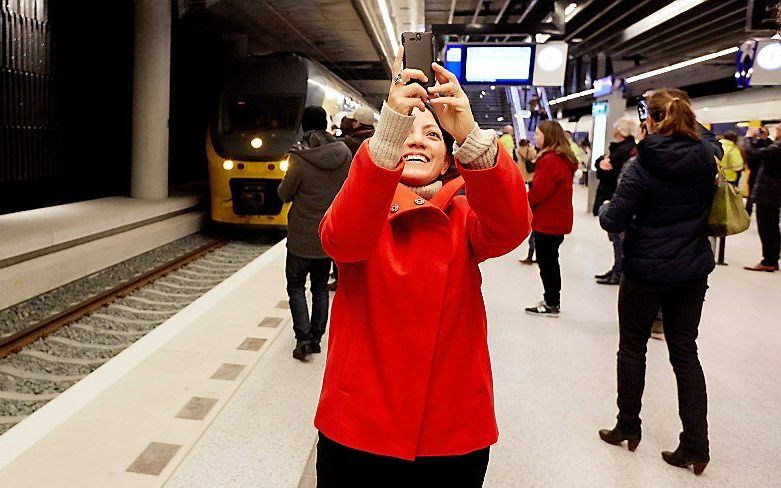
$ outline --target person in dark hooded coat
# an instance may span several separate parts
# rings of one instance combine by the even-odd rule
[[[326,131],[327,121],[325,109],[318,106],[310,106],[305,109],[302,119],[303,138],[300,148],[291,151],[289,168],[278,188],[279,197],[285,202],[293,202],[288,215],[288,231],[286,268],[287,288],[297,345],[293,352],[293,358],[305,361],[309,353],[320,353],[320,341],[325,331],[328,316],[329,298],[327,286],[331,263],[320,242],[318,231],[319,224],[347,177],[352,156],[348,147]],[[306,278],[310,276],[313,299],[311,318],[308,311],[305,290]]]
[[[657,90],[649,98],[648,136],[638,144],[638,157],[626,166],[612,200],[599,210],[600,224],[607,232],[625,232],[623,277],[620,286],[618,306],[620,339],[617,363],[619,420],[614,429],[600,431],[601,439],[611,444],[620,444],[626,439],[633,451],[641,439],[640,409],[644,383],[646,345],[659,307],[663,311],[666,340],[678,387],[679,412],[683,425],[679,447],[673,452],[666,451],[661,454],[667,463],[681,467],[693,465],[696,474],[700,474],[709,461],[706,383],[698,357],[696,340],[709,275],[715,267],[714,258],[707,234],[707,222],[715,190],[716,162],[712,144],[701,138],[691,106],[673,90]]]

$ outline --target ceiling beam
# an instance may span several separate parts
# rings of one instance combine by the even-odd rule
[[[568,28],[564,40],[569,41],[577,36],[577,34],[588,27],[595,22],[599,20],[607,13],[615,7],[622,3],[623,0],[613,0],[607,7],[600,3],[595,2],[589,5],[589,7],[594,6],[591,10],[594,11],[592,16],[588,16],[581,12],[577,18],[587,18],[588,20],[576,27],[575,26],[571,32]]]
[[[434,35],[530,35],[529,30],[518,24],[493,24],[470,23],[468,24],[435,24],[431,26],[432,31]],[[553,31],[552,25],[535,31],[542,32]]]
[[[697,25],[707,25],[719,21],[740,15],[740,11],[745,10],[745,5],[741,8],[738,4],[744,3],[744,0],[729,0],[718,5],[711,9],[702,12],[692,17],[688,17],[679,24],[673,24],[667,28],[656,32],[651,36],[646,35],[636,39],[631,42],[622,44],[620,48],[610,52],[615,56],[623,55],[635,51],[641,46],[645,46],[659,41],[660,38],[670,38],[666,36],[677,34],[681,32],[681,28],[697,23]],[[603,42],[617,46],[617,42],[609,42],[613,37],[606,38]],[[715,17],[720,11],[724,11],[722,15]],[[707,20],[706,24],[701,23]],[[602,47],[598,44],[597,48]]]
[[[497,24],[501,21],[502,18],[509,6],[513,1],[514,0],[505,0],[505,1],[499,12],[494,20],[494,23]]]
[[[628,8],[620,15],[610,18],[609,22],[605,22],[600,28],[592,32],[580,42],[575,50],[578,53],[582,53],[587,50],[583,46],[587,45],[590,41],[620,22],[640,9],[648,5],[651,0],[638,0],[640,1],[635,1],[631,8]]]
[[[622,31],[617,42],[622,43],[639,36],[648,31],[687,12],[708,0],[676,0],[640,21],[628,27]]]
[[[453,22],[454,14],[457,0],[451,0],[451,4],[449,14],[448,20],[448,24],[452,24]]]

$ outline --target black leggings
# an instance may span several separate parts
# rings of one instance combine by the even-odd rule
[[[320,433],[317,445],[317,488],[424,488],[432,487],[467,488],[477,488],[482,487],[489,459],[489,447],[463,455],[453,456],[419,457],[412,461],[377,455],[349,448],[330,439]]]
[[[534,234],[538,265],[540,274],[544,289],[544,299],[547,305],[552,306],[560,306],[561,279],[561,274],[559,260],[559,249],[564,239],[564,235],[553,235],[540,233],[535,231]]]

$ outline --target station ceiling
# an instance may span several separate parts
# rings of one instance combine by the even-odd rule
[[[495,43],[529,41],[541,34],[570,43],[570,59],[582,61],[600,57],[602,64],[608,58],[614,72],[623,76],[629,76],[738,45],[753,35],[770,35],[773,31],[747,32],[747,13],[752,3],[763,3],[758,0],[428,0],[191,0],[187,5],[230,31],[246,34],[248,52],[298,51],[320,61],[377,103],[386,93],[393,47],[381,6],[386,8],[396,39],[401,31],[426,29],[449,35],[451,40]],[[653,82],[678,86],[695,83],[705,83],[730,76],[734,70],[733,58],[727,56],[701,64],[694,75],[690,69],[660,77]]]

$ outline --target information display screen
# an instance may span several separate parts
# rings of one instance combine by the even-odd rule
[[[534,47],[530,45],[506,46],[479,46],[465,46],[464,77],[464,82],[468,84],[530,85],[532,84],[532,73],[534,58]]]

